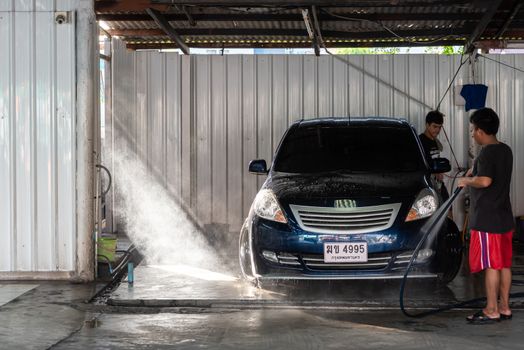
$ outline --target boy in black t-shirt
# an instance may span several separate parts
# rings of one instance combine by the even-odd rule
[[[458,179],[458,187],[469,186],[471,203],[469,217],[470,235],[469,265],[472,273],[485,270],[485,283],[487,303],[485,308],[466,318],[470,323],[485,323],[511,319],[512,313],[509,307],[509,294],[511,283],[512,238],[514,223],[510,200],[510,187],[513,157],[510,147],[503,143],[498,141],[496,136],[499,126],[499,119],[496,113],[490,108],[484,108],[478,110],[471,115],[472,133],[476,143],[483,146],[474,163],[473,169],[469,170],[465,177]]]
[[[426,116],[425,131],[418,136],[423,146],[426,158],[429,164],[433,158],[440,158],[440,153],[443,148],[437,137],[442,129],[443,121],[443,114],[438,111],[430,111]],[[434,178],[441,193],[443,201],[447,200],[449,198],[449,194],[443,182],[444,174],[434,174]]]

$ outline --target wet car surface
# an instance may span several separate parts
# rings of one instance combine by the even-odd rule
[[[239,259],[244,278],[256,281],[267,279],[400,279],[421,236],[420,229],[442,202],[430,174],[449,171],[449,162],[443,159],[430,163],[426,160],[415,130],[405,121],[387,118],[343,119],[332,118],[301,121],[293,124],[286,132],[276,152],[273,163],[268,171],[265,160],[253,160],[249,171],[268,176],[256,197],[241,231],[239,241]],[[460,266],[462,253],[462,242],[457,228],[452,220],[447,220],[440,230],[435,241],[420,251],[415,260],[415,268],[410,278],[436,278],[448,283],[454,278]]]

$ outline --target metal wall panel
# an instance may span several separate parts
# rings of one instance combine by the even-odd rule
[[[115,160],[118,152],[122,157],[136,157],[139,145],[137,131],[138,120],[137,113],[139,105],[144,105],[139,102],[144,94],[140,94],[136,87],[138,77],[135,73],[135,56],[134,51],[124,55],[112,55],[112,71],[113,77],[111,81],[113,85],[112,89],[113,103],[113,131],[108,134],[112,136],[112,141],[110,144],[115,148],[110,152],[106,152],[114,157],[106,161],[106,165],[111,169],[111,172],[115,178],[125,176],[121,168],[115,166]],[[110,194],[112,198],[113,209],[117,200],[115,194],[119,189],[119,183],[115,182],[112,187]],[[113,229],[118,231],[118,223],[117,218],[113,215]],[[118,40],[112,45],[119,45]]]
[[[243,103],[242,96],[243,92],[242,87],[242,69],[237,68],[242,66],[242,56],[236,56],[228,61],[226,66],[227,72],[227,98],[226,102],[227,106],[226,114],[227,122],[227,185],[226,189],[227,193],[227,220],[233,227],[241,227],[241,215],[243,211],[242,203],[243,195],[242,191],[238,191],[238,187],[242,185],[245,169],[242,157],[243,153],[241,146],[243,142],[243,120],[242,107]]]
[[[140,104],[137,116],[123,112],[127,126],[138,120],[137,133],[163,142],[163,149],[155,149],[168,157],[143,157],[143,162],[160,162],[159,158],[164,159],[165,164],[155,164],[164,172],[161,176],[177,195],[182,191],[183,202],[193,210],[202,224],[228,224],[231,232],[238,230],[264,177],[252,175],[247,172],[248,161],[264,157],[269,163],[287,126],[295,120],[328,116],[379,116],[407,118],[420,132],[424,127],[425,113],[437,105],[460,63],[460,56],[416,55],[383,55],[343,56],[348,64],[329,56],[249,56],[179,56],[174,53],[127,52],[121,42],[115,41],[115,68],[115,106],[123,106],[135,100]],[[501,129],[501,137],[510,139],[516,159],[512,198],[516,214],[524,214],[524,199],[516,195],[523,192],[521,176],[524,165],[521,141],[524,129],[516,114],[522,109],[523,80],[517,73],[503,73],[495,63],[491,67],[483,62],[479,67],[493,76],[486,81],[490,88],[487,106],[511,108],[511,129]],[[461,167],[467,164],[469,135],[468,114],[463,107],[453,106],[452,90],[442,101],[441,110],[445,115],[445,130]],[[119,82],[120,71],[127,76],[122,82],[135,79],[137,95],[117,94],[123,88]],[[466,64],[458,75],[455,84],[471,82],[471,72]],[[453,168],[457,167],[443,133],[444,155],[452,160]],[[508,56],[509,64],[524,65],[523,59],[517,56]],[[153,54],[165,57],[149,64]],[[177,83],[161,77],[162,75],[179,79]],[[165,109],[152,109],[155,104],[162,104]],[[153,88],[152,84],[162,85],[163,89]],[[162,122],[162,127],[152,126],[155,122]],[[510,113],[501,108],[502,115]],[[115,115],[122,112],[115,108]]]
[[[166,69],[165,73],[166,85],[166,108],[165,112],[166,124],[166,168],[167,186],[171,193],[175,194],[177,198],[181,198],[182,172],[182,136],[181,107],[182,103],[181,86],[182,82],[181,61],[181,57],[177,55],[171,55],[166,57]]]
[[[75,1],[67,0],[0,0],[0,11],[8,11],[12,12],[16,11],[23,12],[52,11],[70,11],[74,9],[76,5]]]
[[[493,61],[479,57],[476,72],[473,74],[477,83],[482,83],[488,85],[488,90],[487,105],[491,107],[499,114],[501,121],[498,136],[499,140],[506,143],[512,148],[514,157],[513,172],[511,192],[512,194],[511,199],[514,211],[518,215],[524,215],[524,124],[523,120],[524,106],[524,73],[515,70],[509,67],[515,67],[522,70],[524,69],[524,55],[486,55]],[[498,62],[506,64],[501,66]]]
[[[53,12],[57,9],[70,10],[74,3],[70,1],[65,7],[58,7],[62,2],[47,0],[28,1],[1,1],[0,9],[0,199],[0,272],[74,271],[75,265],[76,222],[75,181],[75,31],[74,20],[67,24],[55,25]]]
[[[11,127],[13,123],[10,116],[14,115],[14,102],[11,98],[14,90],[12,64],[12,55],[8,53],[13,45],[12,39],[13,25],[12,26],[13,17],[12,13],[0,12],[0,197],[0,270],[11,270],[13,267],[13,253],[14,249],[13,244],[14,228],[14,182],[12,158]]]

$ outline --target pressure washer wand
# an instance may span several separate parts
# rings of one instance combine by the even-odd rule
[[[457,188],[452,195],[435,213],[426,223],[421,229],[420,231],[423,235],[420,241],[416,247],[408,264],[404,275],[402,281],[400,289],[400,307],[403,314],[409,317],[418,318],[444,311],[465,306],[468,305],[486,301],[485,297],[477,298],[449,305],[444,307],[426,311],[416,314],[409,313],[405,310],[404,303],[404,294],[407,277],[410,271],[419,251],[429,236],[431,234],[440,229],[447,215],[449,209],[458,196],[462,189],[463,188]],[[510,298],[524,298],[524,292],[518,292],[516,293],[511,293]]]
[[[443,203],[443,204],[423,226],[420,231],[422,237],[415,249],[410,259],[403,277],[400,289],[400,307],[402,312],[409,317],[421,317],[438,312],[443,311],[443,309],[432,310],[418,314],[411,314],[406,311],[404,305],[404,293],[407,277],[417,256],[419,251],[429,236],[431,234],[439,230],[446,219],[448,211],[452,204],[456,200],[463,187],[458,187],[453,193],[447,201]],[[456,307],[454,306],[450,307],[451,308]]]

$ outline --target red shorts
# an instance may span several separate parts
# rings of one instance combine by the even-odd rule
[[[469,256],[469,261],[470,269],[472,273],[478,272],[488,268],[499,270],[505,268],[510,268],[512,264],[512,239],[513,231],[501,234],[497,233],[479,232],[481,231],[471,230]]]

